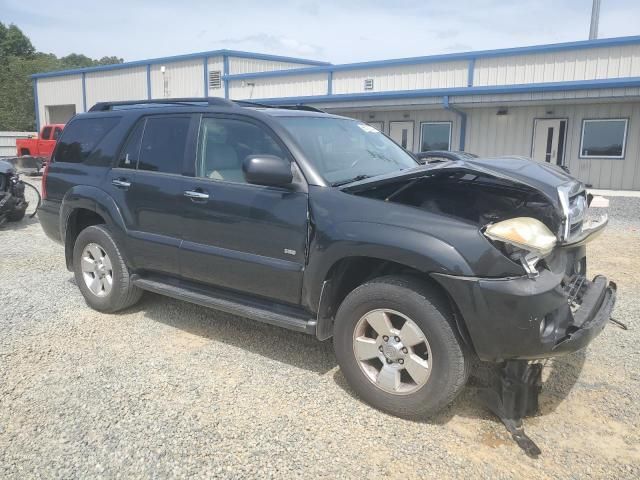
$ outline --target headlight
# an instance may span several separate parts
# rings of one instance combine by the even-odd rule
[[[539,257],[545,257],[551,252],[556,244],[556,237],[544,224],[535,218],[525,217],[519,217],[502,221],[488,226],[484,232],[487,237],[493,240],[503,242],[531,253]]]

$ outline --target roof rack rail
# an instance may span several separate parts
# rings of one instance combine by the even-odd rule
[[[104,111],[109,111],[114,109],[113,107],[131,106],[156,104],[157,105],[176,105],[191,106],[195,103],[204,103],[211,106],[236,107],[236,103],[226,99],[215,97],[209,97],[205,98],[171,98],[147,100],[115,101],[111,102],[100,102],[91,107],[89,112]]]
[[[307,105],[300,104],[292,105],[270,105],[244,100],[236,100],[233,102],[240,106],[255,107],[265,108],[280,109],[299,110],[315,112],[322,113],[326,113],[326,112],[318,108]]]
[[[252,107],[269,108],[277,108],[276,106],[270,105],[254,102],[247,100],[235,100],[232,102],[240,106]]]
[[[300,104],[295,104],[297,105],[288,105],[274,106],[274,108],[287,109],[294,110],[311,111],[309,112],[327,113],[323,110],[312,106]]]

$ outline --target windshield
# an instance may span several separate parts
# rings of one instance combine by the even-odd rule
[[[282,117],[278,120],[287,129],[322,176],[333,186],[340,185],[366,178],[414,167],[418,165],[411,155],[373,127],[357,121],[346,119],[323,117]]]

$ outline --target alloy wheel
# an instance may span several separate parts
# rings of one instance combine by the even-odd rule
[[[400,395],[412,394],[426,384],[430,376],[432,368],[432,354],[430,345],[425,335],[415,322],[405,315],[391,309],[377,309],[367,313],[358,320],[353,335],[353,352],[361,370],[370,381],[385,392]]]
[[[99,245],[95,243],[88,243],[85,247],[82,253],[81,260],[81,265],[82,275],[86,285],[93,294],[99,297],[107,296],[111,291],[113,283],[113,271],[110,259],[105,250]]]

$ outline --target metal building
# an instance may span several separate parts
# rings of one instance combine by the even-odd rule
[[[485,156],[516,154],[566,166],[581,180],[597,188],[640,190],[640,36],[634,36],[546,45],[335,65],[309,60],[224,50],[133,62],[117,65],[33,75],[38,122],[64,122],[77,112],[85,111],[98,101],[213,96],[254,101],[266,104],[307,104],[368,122],[412,151],[435,149],[465,150]]]

